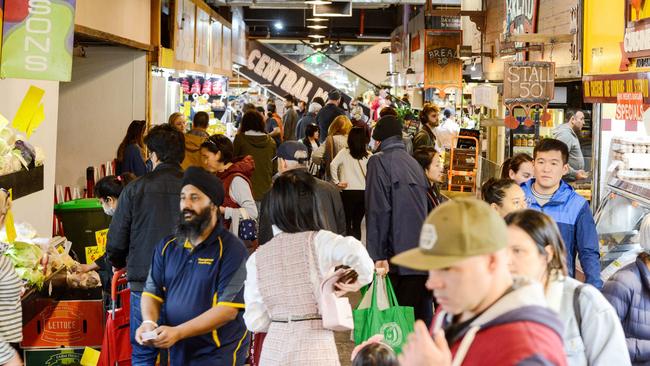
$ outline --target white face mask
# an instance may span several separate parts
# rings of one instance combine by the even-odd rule
[[[109,216],[113,216],[115,212],[115,210],[110,204],[106,203],[102,203],[102,207],[105,214]]]

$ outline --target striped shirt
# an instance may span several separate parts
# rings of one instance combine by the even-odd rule
[[[21,300],[20,295],[22,283],[15,271],[12,262],[5,256],[0,254],[0,364],[5,364],[14,357],[14,350],[9,343],[19,343],[22,339],[22,321]]]

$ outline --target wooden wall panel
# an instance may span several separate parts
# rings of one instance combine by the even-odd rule
[[[211,25],[211,40],[210,44],[211,50],[211,58],[210,67],[220,69],[222,66],[223,51],[222,46],[222,31],[223,25],[219,22],[213,22]]]
[[[210,35],[210,16],[206,12],[201,9],[197,9],[196,30],[195,59],[195,63],[201,65],[208,66],[210,59],[209,49]]]
[[[505,13],[505,0],[487,0],[487,18],[484,45],[484,51],[489,51],[494,45],[496,56],[492,62],[487,58],[483,58],[483,66],[484,74],[489,81],[503,81],[504,60],[499,57],[497,40],[501,39],[504,31]],[[542,0],[539,5],[537,33],[544,34],[568,34],[571,30],[571,9],[578,6],[578,0]],[[529,61],[552,61],[556,63],[556,74],[558,79],[569,79],[581,77],[579,56],[574,60],[571,53],[571,44],[566,43],[553,46],[546,45],[543,53],[535,51],[529,52]],[[475,45],[475,51],[480,51]]]
[[[176,60],[180,61],[194,63],[195,29],[196,6],[191,0],[178,0],[176,4],[177,9],[176,18],[175,54]]]
[[[222,46],[223,51],[222,58],[222,65],[225,69],[226,67],[230,69],[232,65],[232,32],[230,27],[224,25],[222,35]]]

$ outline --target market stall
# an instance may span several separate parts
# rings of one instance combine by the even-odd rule
[[[12,220],[7,220],[6,227],[0,233],[0,242],[5,243],[2,252],[14,265],[16,272],[23,282],[23,294],[21,298],[23,313],[23,339],[20,346],[23,351],[23,359],[26,365],[52,365],[79,364],[86,347],[98,349],[102,343],[104,328],[105,311],[99,274],[93,271],[82,273],[80,263],[74,260],[69,254],[72,244],[63,237],[45,238],[39,237],[32,227],[25,223],[14,226]]]
[[[638,232],[644,219],[650,212],[650,173],[650,155],[650,114],[647,109],[650,104],[650,68],[647,63],[650,51],[643,39],[650,9],[650,3],[636,4],[636,12],[632,1],[612,2],[601,0],[585,1],[584,31],[585,39],[583,90],[585,102],[593,103],[594,191],[593,207],[600,239],[603,270],[602,277],[607,278],[622,266],[634,260],[640,249]],[[601,27],[606,22],[609,27]]]

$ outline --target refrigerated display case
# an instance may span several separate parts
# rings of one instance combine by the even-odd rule
[[[607,185],[608,194],[603,199],[595,215],[596,226],[599,237],[601,260],[601,278],[605,281],[620,268],[635,260],[637,254],[642,250],[639,241],[639,229],[642,221],[650,212],[650,183],[631,182],[613,178]]]
[[[650,212],[650,137],[646,136],[644,122],[615,120],[616,104],[601,104],[594,106],[598,124],[594,134],[595,158],[595,193],[601,198],[596,209],[595,218],[600,239],[602,272],[601,277],[606,279],[622,266],[633,261],[641,250],[638,233],[642,221]]]

